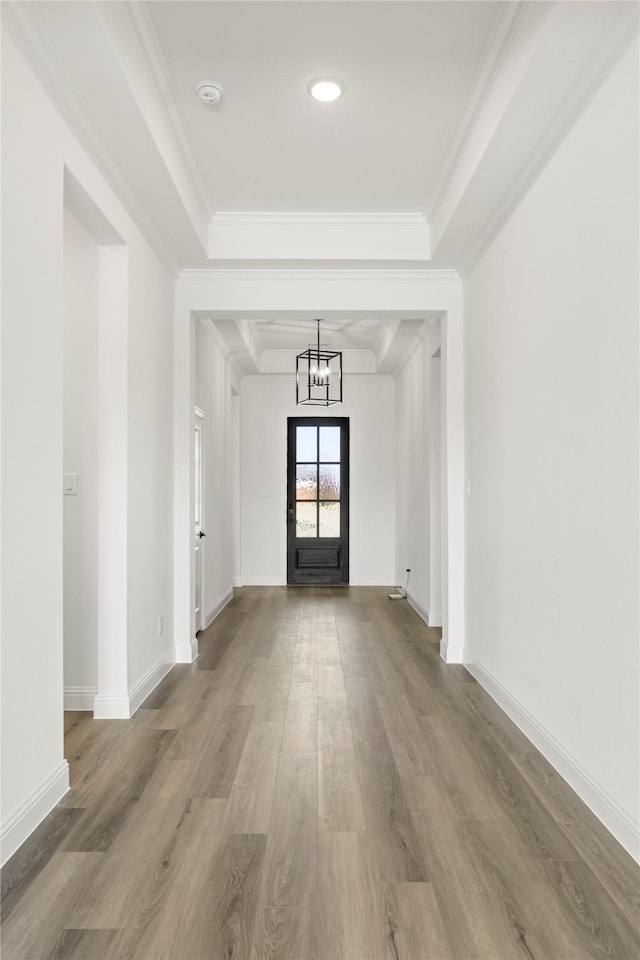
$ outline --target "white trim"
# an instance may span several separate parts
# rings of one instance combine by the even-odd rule
[[[243,578],[235,577],[233,578],[232,579],[232,587],[235,588],[239,588],[243,586],[244,585],[242,579]]]
[[[442,613],[438,612],[430,611],[429,613],[427,622],[429,627],[442,627]]]
[[[165,652],[158,662],[149,669],[136,683],[130,690],[127,696],[96,695],[93,702],[94,719],[129,719],[135,714],[142,704],[171,669],[175,662],[179,662],[173,655],[173,649]]]
[[[130,719],[131,715],[130,708],[130,701],[129,696],[121,696],[97,695],[94,699],[93,709],[94,719]]]
[[[361,587],[369,587],[373,586],[378,587],[388,587],[390,580],[389,578],[361,577],[350,577],[348,584],[344,584],[346,586]],[[334,584],[329,586],[341,586],[342,584]]]
[[[378,226],[411,229],[423,229],[428,226],[425,216],[418,212],[386,212],[382,213],[372,212],[357,213],[315,212],[257,212],[217,211],[211,220],[212,226],[231,225],[251,228],[260,227],[292,227],[297,230],[303,227],[374,227]]]
[[[287,586],[286,578],[269,576],[253,575],[255,576],[243,577],[243,584],[246,586]]]
[[[215,322],[209,317],[199,317],[200,322],[212,337],[218,348],[221,352],[231,371],[235,376],[237,385],[243,380],[244,373],[239,362],[240,351],[232,351],[222,336]],[[246,356],[250,357],[257,368],[257,364],[248,346]]]
[[[210,625],[213,621],[233,598],[233,588],[226,593],[206,612],[204,629]]]
[[[142,205],[130,188],[109,156],[101,137],[91,120],[80,105],[77,96],[64,77],[57,64],[48,38],[30,4],[20,3],[9,6],[2,3],[3,25],[9,26],[22,51],[41,82],[53,104],[107,182],[126,212],[132,219],[170,275],[174,278],[178,273],[178,263],[167,247]],[[70,171],[76,176],[75,172],[69,167]]]
[[[196,610],[194,603],[195,623],[195,630],[196,634],[206,626],[205,619],[206,587],[206,569],[207,553],[205,529],[206,525],[206,444],[204,440],[205,412],[194,404],[195,417],[194,446],[194,479],[196,479],[195,468],[195,460],[196,438],[198,447],[199,475],[197,479],[197,498],[194,498],[194,510],[199,518],[197,524],[194,524],[194,555],[195,595],[197,596],[199,587],[199,603]],[[196,536],[196,527],[199,537]]]
[[[406,598],[410,605],[423,621],[428,625],[428,613],[424,609],[411,595],[407,593]]]
[[[477,661],[465,664],[471,674],[566,781],[595,815],[634,859],[640,863],[640,826],[617,803],[561,745],[511,694],[490,672]]]
[[[0,838],[2,866],[11,857],[69,790],[69,764],[65,759],[50,777],[25,801],[3,826]]]
[[[446,664],[448,661],[448,643],[443,638],[440,642],[440,656]]]
[[[320,282],[333,283],[341,282],[350,283],[399,281],[408,282],[460,281],[460,276],[456,270],[444,268],[429,269],[422,266],[417,269],[399,268],[347,269],[255,269],[241,268],[235,269],[197,268],[180,270],[177,282],[239,282],[243,283],[271,281],[277,283],[316,283]]]
[[[97,693],[97,687],[91,686],[66,686],[64,689],[63,709],[66,711],[92,711],[95,697]]]
[[[518,2],[506,4],[499,13],[482,61],[475,77],[467,108],[454,137],[451,149],[441,169],[434,192],[436,198],[429,213],[430,223],[434,222],[443,203],[454,176],[460,165],[472,134],[477,125],[490,94],[498,78],[508,51],[512,45],[527,6],[527,2]]]
[[[175,663],[192,663],[197,659],[199,652],[198,640],[195,636],[188,645],[176,645],[175,652]]]
[[[514,212],[581,116],[622,55],[627,46],[635,39],[637,32],[633,10],[637,5],[629,4],[627,10],[633,11],[623,18],[593,59],[569,96],[564,99],[558,115],[541,137],[500,202],[495,204],[489,220],[477,234],[459,266],[460,276],[466,279]]]
[[[210,213],[206,197],[207,193],[200,175],[177,101],[171,96],[171,109],[167,108],[169,100],[169,92],[173,93],[171,76],[163,56],[161,48],[146,5],[129,0],[125,0],[123,6],[136,39],[156,95],[163,119],[188,178],[203,221],[209,220]]]
[[[172,655],[172,651],[168,650],[163,656],[153,667],[148,670],[129,692],[130,714],[132,717],[142,704],[171,669],[174,665],[174,661]]]

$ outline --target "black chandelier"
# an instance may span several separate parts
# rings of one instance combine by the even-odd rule
[[[317,319],[317,345],[312,345],[296,357],[296,404],[322,405],[327,406],[342,402],[342,352],[332,352],[320,343],[320,326],[321,320]]]

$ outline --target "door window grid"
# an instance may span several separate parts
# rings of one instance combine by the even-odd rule
[[[340,537],[340,427],[314,427],[296,427],[296,536],[307,538]]]

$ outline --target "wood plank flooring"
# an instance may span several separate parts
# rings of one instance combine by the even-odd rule
[[[384,588],[243,588],[200,639],[200,656],[194,665],[176,665],[131,721],[94,721],[88,713],[65,715],[66,754],[71,766],[72,790],[5,867],[2,882],[2,958],[8,960],[420,960],[639,960],[640,896],[638,867],[462,666],[446,666],[439,658],[439,631],[427,629],[406,602],[390,602]]]

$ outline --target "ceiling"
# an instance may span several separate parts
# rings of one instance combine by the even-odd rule
[[[500,6],[499,2],[287,2],[183,2],[155,2],[146,5],[170,77],[172,94],[183,121],[212,213],[219,211],[419,212],[429,214],[441,168],[470,96],[471,89]],[[345,94],[333,104],[318,103],[307,93],[307,82],[321,75],[338,76],[345,84]],[[195,87],[201,80],[217,80],[225,86],[223,100],[213,107],[196,98]]]
[[[463,275],[471,269],[554,152],[638,26],[638,4],[612,0],[563,0],[559,2],[423,0],[76,0],[2,0],[2,18],[25,51],[69,125],[170,271],[183,279],[259,286],[266,279],[316,288],[356,277],[375,280],[380,289],[391,276],[418,279]],[[199,313],[242,373],[290,370],[290,354],[304,349],[313,335],[313,314],[263,308],[252,292],[250,312],[219,314],[213,302]],[[387,309],[364,313],[324,312],[326,338],[332,348],[345,350],[345,364],[363,372],[394,373],[434,315]],[[318,75],[334,75],[345,83],[344,96],[332,104],[317,103],[307,93],[307,83]],[[223,83],[225,96],[217,106],[205,105],[196,95],[196,85],[205,79]]]

